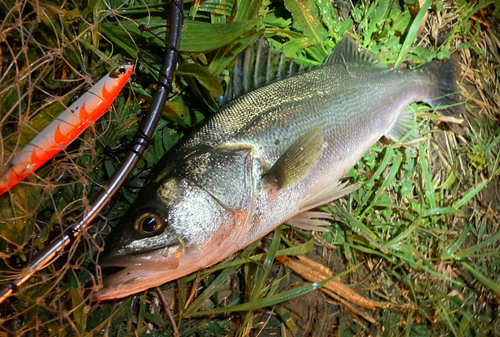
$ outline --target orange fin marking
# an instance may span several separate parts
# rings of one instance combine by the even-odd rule
[[[102,116],[107,110],[113,101],[112,100],[110,101],[113,97],[112,93],[111,93],[106,89],[106,85],[103,85],[101,96],[99,96],[100,102],[94,107],[89,115],[88,121],[94,121],[94,122]]]
[[[113,91],[115,90],[108,91],[106,87],[106,83],[105,85],[104,83],[102,91],[102,96],[108,107],[112,102],[114,99],[114,95]],[[113,87],[112,89],[114,89]]]
[[[86,121],[89,120],[91,114],[86,110],[86,100],[82,105],[79,113],[79,117],[84,120]]]
[[[45,149],[37,148],[33,150],[31,157],[32,161],[32,165],[34,166],[33,170],[37,169],[39,167],[45,163],[61,150],[59,148]]]
[[[68,136],[63,135],[61,131],[60,130],[60,123],[55,130],[54,139],[55,143],[59,145],[66,145],[68,138]]]
[[[35,166],[42,165],[39,163],[43,160],[37,155],[37,151],[35,147],[31,155],[31,164]]]
[[[30,173],[26,174],[19,174],[14,171],[16,170],[11,170],[11,171],[8,178],[11,181],[16,181],[24,179]]]

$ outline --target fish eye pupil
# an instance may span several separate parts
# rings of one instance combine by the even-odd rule
[[[142,226],[141,226],[143,231],[148,233],[151,232],[155,231],[159,226],[157,219],[153,217],[146,217],[142,222]]]
[[[119,69],[119,73],[123,75],[127,72],[126,71],[125,68],[121,67]]]

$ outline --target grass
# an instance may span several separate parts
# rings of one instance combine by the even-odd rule
[[[386,0],[350,2],[299,1],[213,1],[185,3],[186,20],[181,39],[182,64],[175,79],[175,92],[167,106],[148,150],[118,195],[80,240],[50,267],[38,273],[0,308],[0,335],[55,335],[168,336],[285,335],[307,336],[311,331],[323,331],[325,336],[426,336],[430,335],[493,336],[500,325],[498,311],[500,290],[499,171],[499,129],[500,88],[498,60],[500,8],[491,1],[424,1],[421,6],[429,9],[426,17],[415,2]],[[442,118],[426,105],[412,105],[419,121],[421,140],[413,150],[383,141],[371,148],[346,177],[363,185],[360,189],[325,209],[335,217],[327,234],[303,232],[284,225],[221,264],[129,298],[107,303],[93,303],[88,299],[100,280],[100,270],[95,263],[104,238],[135,198],[152,166],[185,134],[218,109],[213,94],[219,94],[234,56],[262,34],[278,49],[299,62],[320,64],[347,31],[387,65],[415,66],[458,53],[464,68],[460,86],[467,98],[463,138],[444,130]],[[96,80],[116,66],[138,58],[140,66],[132,82],[123,91],[110,112],[47,165],[0,198],[0,279],[16,278],[24,261],[72,224],[115,171],[151,99],[163,54],[169,3],[154,0],[77,2],[10,0],[0,3],[2,61],[0,71],[1,148],[4,159],[63,111],[63,107],[84,90],[86,79]],[[320,287],[326,283],[306,278],[308,274],[348,285],[343,294]],[[362,299],[341,296],[359,294],[376,308],[364,309]],[[155,28],[156,36],[139,29],[140,24]],[[301,259],[286,260],[291,255],[302,255]]]

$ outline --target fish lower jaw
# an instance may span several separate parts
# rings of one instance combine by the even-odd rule
[[[146,289],[158,286],[165,282],[157,283],[154,282],[160,278],[161,271],[141,270],[129,268],[125,268],[125,269],[111,276],[104,281],[104,287],[92,295],[92,301],[100,301],[113,300],[121,298],[146,290]],[[147,287],[143,286],[147,283]]]
[[[222,243],[214,241],[200,249],[199,247],[168,247],[131,257],[116,258],[104,264],[107,267],[124,267],[124,269],[105,278],[103,283],[104,287],[92,295],[93,301],[101,301],[119,299],[163,284],[215,264],[231,255],[242,247],[230,240],[225,240]]]

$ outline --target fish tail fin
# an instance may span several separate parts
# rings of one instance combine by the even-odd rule
[[[462,100],[460,91],[458,89],[456,84],[460,77],[461,73],[461,67],[455,54],[450,59],[442,62],[438,61],[431,62],[422,66],[422,70],[428,73],[431,77],[436,85],[436,96],[425,102],[434,108],[440,108],[439,111],[442,116],[452,117],[458,120],[452,121],[447,121],[447,124],[451,130],[460,135],[464,135],[464,129],[456,122],[460,122],[465,111],[465,106]]]

